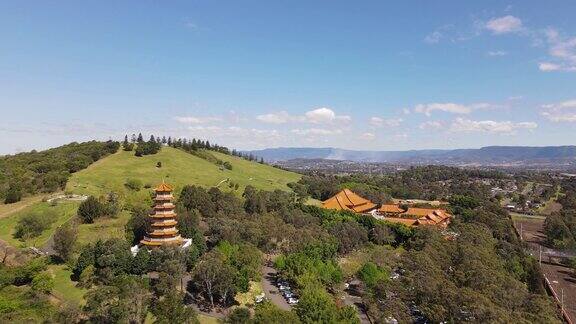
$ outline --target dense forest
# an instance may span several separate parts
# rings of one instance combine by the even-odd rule
[[[567,178],[561,184],[561,189],[563,194],[556,201],[562,205],[562,209],[547,217],[544,226],[548,241],[549,244],[556,248],[565,249],[576,251],[576,178]]]
[[[18,202],[25,195],[30,195],[43,192],[52,192],[63,189],[71,173],[84,169],[94,162],[117,151],[120,143],[112,141],[103,142],[91,141],[83,143],[73,143],[39,152],[34,151],[26,153],[21,153],[14,155],[0,156],[0,199],[6,203]]]

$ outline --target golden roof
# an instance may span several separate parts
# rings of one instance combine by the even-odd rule
[[[383,204],[379,209],[380,212],[389,213],[403,213],[404,211],[404,209],[400,208],[398,205],[394,204]]]
[[[356,194],[348,189],[344,189],[338,193],[334,196],[328,199],[322,203],[323,207],[327,209],[344,210],[352,211],[358,213],[362,213],[373,209],[377,206],[370,201]]]
[[[157,192],[169,192],[173,191],[173,190],[172,186],[166,183],[163,182],[155,188],[153,189]]]

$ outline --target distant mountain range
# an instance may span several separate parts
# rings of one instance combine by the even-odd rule
[[[557,146],[535,147],[513,146],[490,146],[477,149],[429,150],[389,151],[360,151],[332,148],[273,148],[246,152],[270,162],[285,161],[293,159],[320,159],[345,160],[359,162],[373,162],[419,164],[475,165],[508,165],[512,166],[535,165],[576,166],[576,146]]]

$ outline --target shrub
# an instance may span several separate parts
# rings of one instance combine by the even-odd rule
[[[33,278],[32,282],[31,287],[34,292],[47,294],[51,292],[54,287],[54,281],[50,274],[46,273],[40,273]]]
[[[16,187],[12,186],[11,185],[6,194],[4,202],[5,204],[9,204],[17,202],[21,200],[22,198],[22,193],[20,189]]]
[[[87,200],[83,201],[80,205],[77,213],[79,217],[83,223],[93,223],[95,219],[99,217],[104,215],[105,210],[105,206],[101,203],[94,197],[90,196]]]
[[[128,179],[125,184],[126,187],[132,190],[137,191],[141,190],[143,186],[143,182],[137,179]]]
[[[27,239],[41,235],[43,231],[49,228],[51,224],[55,221],[55,217],[54,212],[50,211],[51,212],[39,213],[35,213],[27,214],[20,218],[15,228],[14,237],[21,239]]]

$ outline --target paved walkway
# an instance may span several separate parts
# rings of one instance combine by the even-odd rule
[[[275,284],[275,280],[277,272],[275,269],[266,265],[262,267],[262,280],[261,280],[263,291],[268,299],[274,304],[280,308],[284,310],[291,310],[292,308],[287,302],[284,298]]]

